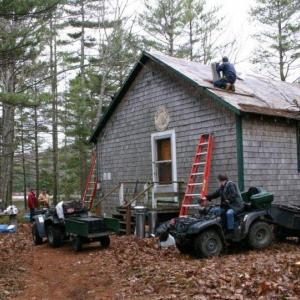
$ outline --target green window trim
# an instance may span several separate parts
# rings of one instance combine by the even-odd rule
[[[242,118],[240,115],[236,115],[236,137],[237,157],[238,177],[238,185],[240,190],[243,191],[244,191],[245,186],[244,185],[244,159],[243,140],[243,133],[242,122]]]
[[[298,171],[300,174],[300,123],[297,123],[296,133],[297,147],[297,165]]]

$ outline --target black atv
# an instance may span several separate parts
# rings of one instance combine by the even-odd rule
[[[198,257],[207,257],[219,255],[227,244],[238,242],[245,242],[253,249],[261,249],[267,247],[271,244],[273,236],[271,227],[272,219],[268,212],[268,208],[273,200],[273,195],[269,193],[257,188],[253,195],[253,189],[241,194],[245,202],[245,207],[244,211],[235,216],[235,230],[228,232],[226,228],[226,217],[224,213],[220,215],[214,212],[214,206],[199,209],[198,213],[190,217],[181,217],[175,218],[168,222],[160,226],[157,230],[157,234],[161,240],[165,240],[170,233],[175,239],[176,245],[181,253],[189,254],[193,254]]]

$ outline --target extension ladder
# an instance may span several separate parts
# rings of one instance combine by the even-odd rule
[[[188,181],[180,212],[180,216],[187,216],[188,214],[189,208],[195,208],[199,207],[199,204],[193,204],[193,199],[200,199],[206,195],[208,191],[208,183],[210,174],[212,154],[213,142],[213,138],[212,134],[202,134],[200,136],[190,175]]]
[[[97,188],[97,177],[95,174],[96,164],[96,160],[97,156],[96,151],[93,151],[91,160],[90,165],[89,173],[87,178],[85,187],[84,192],[82,198],[82,202],[84,206],[85,207],[89,209],[93,208],[93,203],[96,196]]]

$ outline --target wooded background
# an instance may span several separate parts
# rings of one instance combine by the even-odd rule
[[[228,21],[227,16],[222,14],[222,6],[212,6],[208,0],[168,0],[136,1],[137,13],[128,13],[128,3],[123,0],[8,0],[0,2],[0,103],[1,107],[0,120],[0,196],[3,208],[12,202],[12,192],[22,192],[25,200],[29,188],[36,188],[38,192],[43,188],[47,188],[53,196],[54,202],[83,192],[92,146],[88,143],[88,139],[96,123],[107,108],[113,96],[122,84],[141,51],[155,49],[173,56],[185,58],[207,64],[221,59],[220,54],[227,55],[233,61],[237,60],[241,45],[239,39],[226,40],[222,37]],[[299,83],[300,73],[300,0],[256,0],[255,4],[249,12],[249,18],[257,24],[257,32],[252,38],[258,41],[259,46],[249,58],[260,74],[285,81],[295,77]]]

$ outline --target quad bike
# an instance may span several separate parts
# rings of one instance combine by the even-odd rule
[[[162,241],[170,234],[175,238],[176,246],[181,253],[188,253],[193,254],[198,257],[207,257],[219,255],[228,244],[235,243],[242,243],[246,242],[251,249],[260,249],[268,247],[271,244],[273,235],[271,226],[272,219],[268,211],[269,206],[273,200],[273,195],[267,192],[257,189],[257,193],[253,195],[248,192],[242,194],[245,204],[245,210],[235,216],[235,226],[233,231],[226,230],[226,215],[215,213],[213,208],[217,206],[202,207],[197,214],[189,217],[181,217],[175,218],[166,223],[162,224],[157,230],[157,234]]]

